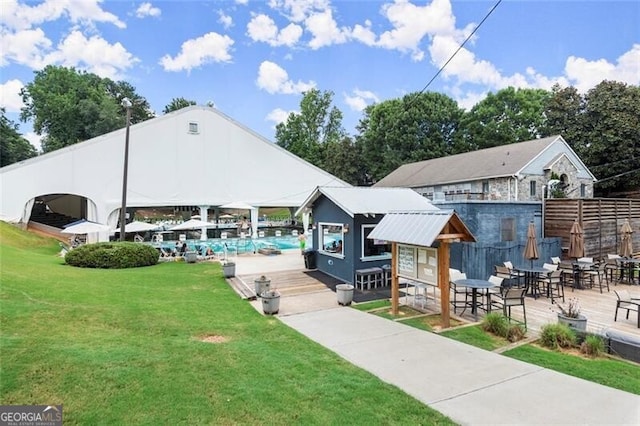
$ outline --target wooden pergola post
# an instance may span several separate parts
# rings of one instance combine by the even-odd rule
[[[397,271],[397,263],[398,261],[397,256],[397,252],[398,248],[396,242],[392,242],[392,253],[391,274],[392,278],[391,282],[392,288],[391,287],[392,303],[392,315],[397,315],[399,308],[399,285]]]
[[[438,249],[438,286],[440,290],[441,304],[441,313],[442,327],[446,328],[450,327],[450,286],[449,281],[450,251],[449,242],[445,240],[441,240]]]

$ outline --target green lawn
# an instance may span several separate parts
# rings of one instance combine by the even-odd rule
[[[449,330],[441,331],[440,335],[444,336],[487,350],[492,351],[509,344],[509,342],[505,339],[484,331],[478,324],[474,326],[470,326]]]
[[[570,375],[614,388],[640,395],[640,366],[626,361],[608,358],[600,358],[590,359],[560,352],[547,350],[533,345],[524,345],[504,352],[503,355]]]
[[[68,267],[57,257],[58,243],[21,232],[0,222],[0,321],[0,404],[64,404],[64,421],[69,424],[258,424],[452,424],[448,419],[392,386],[385,383],[290,329],[275,318],[262,316],[233,292],[222,277],[220,265],[213,263],[190,264],[170,262],[151,267],[126,270],[88,270]],[[200,342],[203,336],[219,336],[227,341],[220,343]]]

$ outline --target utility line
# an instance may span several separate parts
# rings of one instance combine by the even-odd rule
[[[416,99],[420,94],[424,93],[431,84],[464,46],[483,24],[503,0],[498,0],[496,3],[488,12],[480,22],[466,38],[459,46],[456,50],[429,81],[416,95]]]

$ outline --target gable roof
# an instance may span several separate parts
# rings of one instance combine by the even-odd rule
[[[444,157],[406,164],[399,167],[374,185],[376,187],[415,187],[429,185],[435,185],[517,175],[523,169],[549,146],[558,140],[566,144],[560,135],[505,145]],[[568,150],[572,149],[567,144]]]
[[[440,210],[427,199],[409,188],[383,188],[361,187],[319,187],[314,190],[297,211],[296,215],[310,210],[314,202],[322,195],[326,197],[352,217],[357,214],[385,214],[393,210],[411,210],[415,211],[434,210]]]
[[[368,238],[421,246],[430,247],[443,232],[448,234],[447,238],[454,238],[470,242],[476,242],[475,238],[456,213],[452,210],[440,210],[438,211],[406,212],[391,212],[384,217],[369,234]]]

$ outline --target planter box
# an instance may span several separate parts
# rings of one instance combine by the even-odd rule
[[[257,297],[261,297],[261,296],[263,292],[267,292],[270,290],[270,286],[271,280],[269,279],[255,279],[254,282],[255,288],[255,292]]]
[[[564,324],[568,326],[571,330],[582,332],[586,332],[587,320],[586,316],[581,315],[577,318],[572,318],[568,317],[558,314],[558,321],[560,324]]]
[[[339,305],[347,306],[352,303],[354,290],[354,286],[349,284],[340,284],[336,286],[337,301]]]
[[[184,256],[185,262],[190,263],[196,263],[197,259],[197,252],[193,251],[188,251],[190,252],[186,252]]]

